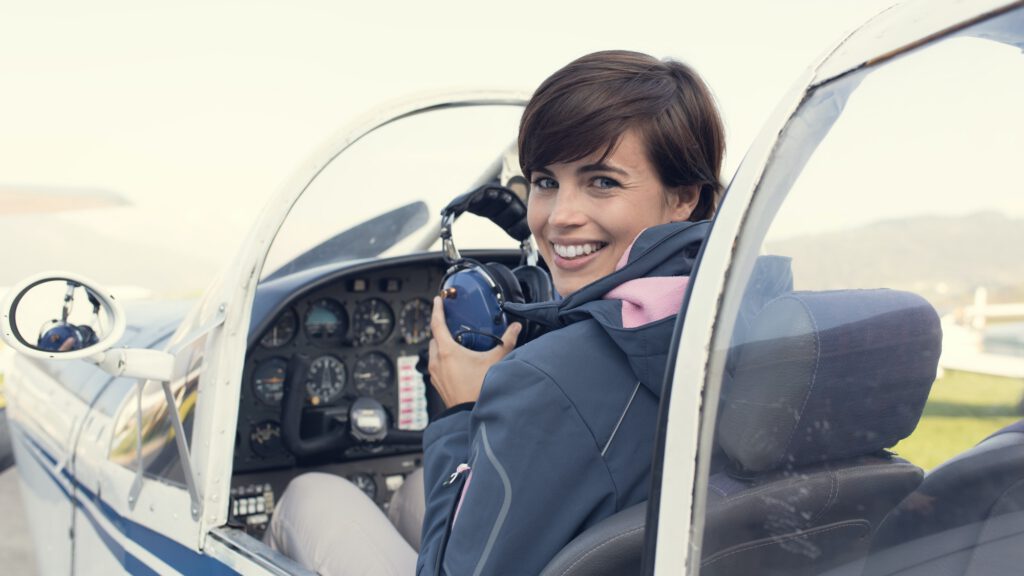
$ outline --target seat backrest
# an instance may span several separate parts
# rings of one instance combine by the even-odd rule
[[[914,431],[935,377],[941,345],[941,330],[936,312],[926,301],[913,294],[890,290],[846,290],[826,292],[793,292],[769,302],[755,318],[743,342],[736,342],[733,378],[728,402],[723,405],[717,433],[730,464],[710,478],[702,553],[702,574],[813,574],[866,555],[870,539],[885,515],[919,484],[923,475],[921,469],[884,451]]]
[[[644,541],[644,532],[647,502],[645,501],[625,509],[601,521],[582,533],[559,552],[544,569],[541,576],[586,576],[638,574],[642,571],[641,558]]]
[[[900,574],[958,575],[1008,574],[1024,572],[1024,431],[1024,419],[993,434],[972,448],[929,472],[920,486],[902,502],[885,520],[872,543],[872,554],[865,567],[865,574],[876,576]]]
[[[933,308],[914,294],[884,290],[786,294],[771,301],[754,318],[730,359],[734,373],[729,399],[721,414],[718,436],[731,463],[727,471],[711,476],[704,533],[702,574],[791,574],[814,573],[865,554],[870,536],[884,516],[922,480],[920,468],[883,452],[915,428],[935,375],[941,342],[940,324]],[[633,574],[640,572],[646,502],[601,521],[571,542],[545,567],[544,576]]]

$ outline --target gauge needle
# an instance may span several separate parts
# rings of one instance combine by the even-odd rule
[[[321,381],[321,385],[325,387],[329,386],[330,382],[330,378],[328,373],[326,369],[325,370],[322,374]]]

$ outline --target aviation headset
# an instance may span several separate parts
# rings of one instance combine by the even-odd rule
[[[479,351],[488,350],[500,344],[502,336],[511,321],[503,307],[505,303],[530,303],[550,300],[556,295],[548,272],[536,265],[537,257],[526,218],[526,206],[514,192],[497,184],[488,184],[456,197],[442,211],[441,237],[445,262],[449,267],[441,283],[440,294],[442,298],[447,326],[454,339],[465,347]],[[496,262],[483,263],[461,256],[455,246],[451,229],[454,221],[466,211],[489,219],[520,243],[522,255],[520,265],[513,269]],[[538,324],[517,318],[523,325],[516,345],[520,345],[543,333],[543,327]]]
[[[44,323],[40,330],[37,345],[38,349],[55,352],[59,350],[63,352],[82,349],[97,343],[99,339],[94,329],[88,325],[78,325],[72,324],[67,321],[74,303],[74,290],[82,285],[68,281],[63,304],[61,319],[52,319]],[[93,307],[93,315],[95,319],[99,317],[100,302],[95,296],[87,291],[88,298]],[[63,348],[67,342],[70,348]]]

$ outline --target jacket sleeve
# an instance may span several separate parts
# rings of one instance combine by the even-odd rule
[[[452,484],[428,490],[424,540],[431,539],[432,549],[422,549],[417,573],[459,575],[484,574],[536,574],[566,544],[585,527],[615,511],[616,490],[593,435],[569,399],[549,376],[524,360],[509,358],[493,367],[487,375],[480,398],[471,415],[467,450],[469,469]],[[425,460],[432,457],[428,449]]]

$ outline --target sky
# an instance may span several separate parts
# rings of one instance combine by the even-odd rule
[[[125,199],[125,205],[52,214],[0,216],[0,223],[8,232],[3,248],[10,275],[29,267],[75,266],[79,271],[100,270],[118,284],[133,276],[148,288],[179,279],[178,290],[199,289],[234,252],[265,202],[316,147],[359,114],[379,104],[415,94],[453,88],[504,87],[532,90],[547,75],[577,56],[599,49],[624,48],[682,59],[703,74],[720,104],[727,130],[728,149],[724,175],[730,175],[764,121],[801,72],[848,31],[891,4],[892,0],[810,0],[750,1],[518,2],[501,7],[477,2],[381,2],[377,3],[229,1],[156,3],[104,0],[88,2],[0,2],[0,193],[97,191]],[[93,240],[91,234],[108,241],[97,250],[44,250],[45,240],[20,245],[14,235],[49,230],[57,246],[75,243],[62,230]],[[155,263],[146,254],[176,255]],[[0,286],[17,280],[0,275]],[[109,273],[114,262],[122,274]]]

